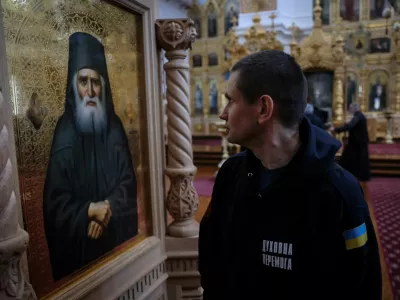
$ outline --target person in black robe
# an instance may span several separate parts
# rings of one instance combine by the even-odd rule
[[[341,127],[331,128],[334,132],[338,133],[348,131],[349,135],[348,141],[344,148],[340,161],[340,165],[355,176],[360,181],[369,181],[371,177],[370,167],[369,152],[368,145],[369,147],[369,141],[367,125],[367,120],[364,114],[361,112],[358,104],[352,103],[349,110],[353,115],[352,120]]]
[[[105,56],[104,47],[96,38],[86,33],[77,32],[71,35],[69,41],[69,56],[65,108],[64,114],[59,119],[54,132],[43,195],[44,227],[49,250],[53,277],[55,281],[73,273],[102,256],[120,244],[135,236],[138,232],[137,199],[137,183],[126,134],[119,118],[114,111],[113,103]]]

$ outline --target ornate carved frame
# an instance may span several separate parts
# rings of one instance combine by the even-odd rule
[[[147,116],[148,140],[148,148],[152,149],[149,153],[149,172],[152,179],[150,184],[152,227],[152,234],[136,245],[126,250],[120,255],[101,263],[51,295],[46,299],[76,299],[84,297],[88,299],[115,299],[131,289],[135,289],[133,285],[141,280],[147,280],[141,290],[142,296],[151,295],[151,299],[161,299],[166,292],[165,283],[167,277],[165,265],[166,256],[165,247],[165,211],[164,207],[165,191],[164,187],[165,181],[164,173],[165,167],[165,151],[163,135],[164,128],[161,115],[161,102],[159,94],[158,57],[154,24],[158,8],[156,0],[112,0],[111,3],[136,12],[142,16],[143,26],[144,67],[146,71],[144,75],[146,100],[145,104]],[[22,213],[19,194],[16,157],[12,123],[9,118],[9,148],[8,152],[12,166],[13,177],[11,181],[3,182],[0,175],[0,185],[12,185],[9,189],[13,189],[17,199],[18,220],[20,228],[23,228]],[[11,102],[9,88],[9,80],[5,52],[4,30],[0,21],[0,50],[2,63],[0,70],[0,87],[3,91],[6,115],[11,116]],[[28,278],[28,266],[25,256],[21,261],[25,277]],[[0,208],[5,206],[3,201],[12,201],[8,199],[0,199]],[[135,299],[138,294],[136,290]]]

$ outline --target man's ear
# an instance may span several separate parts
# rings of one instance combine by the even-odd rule
[[[260,124],[264,123],[270,119],[272,115],[274,108],[274,103],[272,99],[269,95],[264,95],[260,97],[260,109],[259,122]]]

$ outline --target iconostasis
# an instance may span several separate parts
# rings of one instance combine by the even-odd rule
[[[400,36],[400,25],[395,24],[400,17],[394,11],[388,0],[353,0],[317,1],[313,0],[310,16],[315,22],[315,9],[317,2],[322,11],[320,16],[325,39],[329,42],[339,34],[343,39],[345,54],[343,65],[344,73],[341,85],[343,89],[340,120],[345,121],[352,117],[347,110],[351,103],[358,102],[369,118],[372,140],[386,139],[388,128],[387,113],[393,120],[392,133],[393,137],[400,137],[400,128],[397,121],[397,115],[400,111],[400,97],[397,92],[400,88],[400,75],[397,68],[397,42]],[[248,41],[239,38],[235,33],[235,29],[239,24],[239,13],[252,13],[262,11],[277,11],[277,1],[223,0],[197,0],[188,14],[195,22],[199,34],[190,56],[191,76],[191,107],[193,130],[193,135],[217,135],[218,113],[224,105],[224,84],[229,76],[229,71],[232,64],[232,42],[242,50],[237,59],[252,52]],[[313,102],[323,113],[326,122],[332,122],[334,113],[334,71],[323,68],[319,70],[305,70],[310,84],[310,92]],[[286,30],[297,36],[300,45],[306,38],[301,29],[293,25]],[[260,44],[269,44],[270,34],[259,34]],[[253,26],[249,26],[248,32],[254,31],[260,23],[256,15],[253,19]],[[272,17],[271,31],[273,31],[274,21]]]

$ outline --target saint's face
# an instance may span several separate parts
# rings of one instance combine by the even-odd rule
[[[91,98],[96,97],[101,100],[101,91],[102,89],[100,75],[98,72],[91,69],[81,69],[78,73],[77,80],[77,84],[79,96],[83,101],[87,97]],[[96,101],[87,101],[86,106],[97,106]]]

